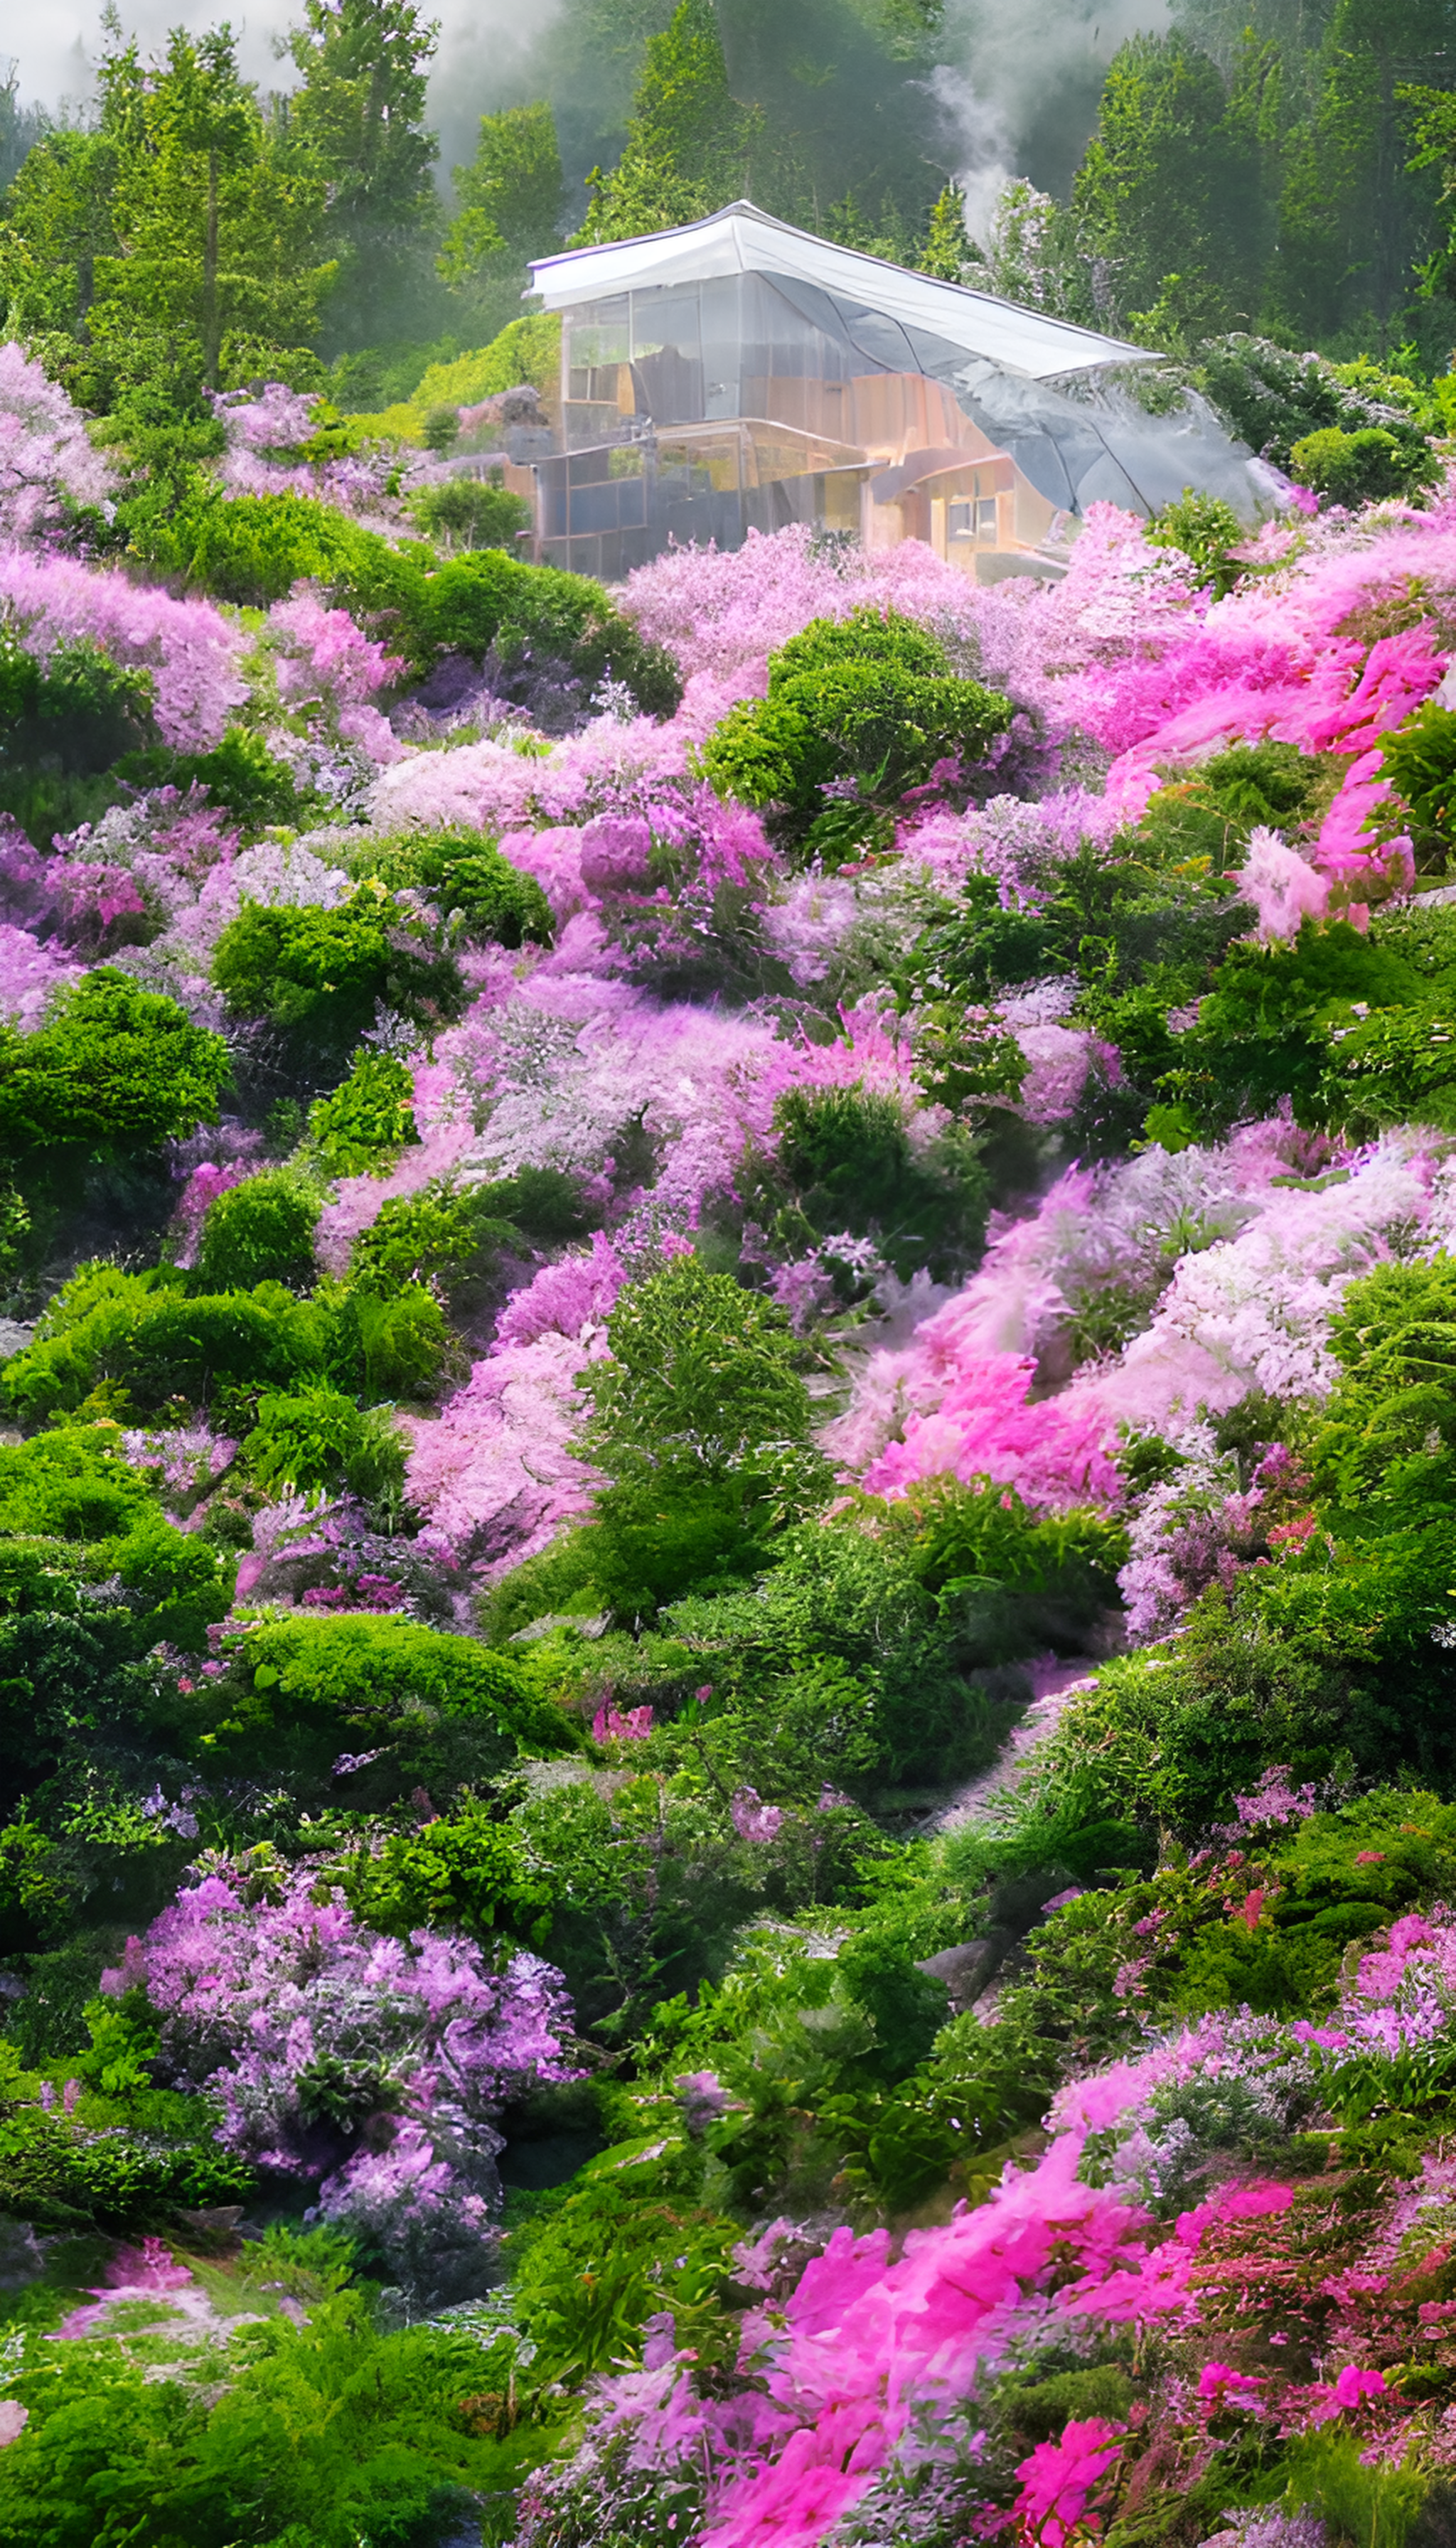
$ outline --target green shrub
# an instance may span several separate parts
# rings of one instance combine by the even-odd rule
[[[218,1197],[209,1208],[202,1225],[192,1281],[204,1294],[250,1290],[259,1282],[275,1282],[302,1290],[315,1276],[314,1235],[320,1210],[318,1195],[298,1172],[282,1169],[250,1177]]]
[[[372,1224],[354,1241],[349,1260],[349,1281],[358,1289],[387,1298],[409,1284],[438,1280],[447,1286],[456,1285],[494,1251],[519,1240],[513,1225],[491,1212],[495,1189],[488,1187],[453,1188],[447,1180],[436,1180],[413,1196],[389,1198]]]
[[[55,1537],[82,1543],[124,1535],[143,1512],[155,1509],[155,1496],[145,1477],[123,1457],[117,1429],[108,1423],[66,1426],[20,1443],[0,1444],[0,1537]]]
[[[284,1385],[303,1372],[320,1369],[332,1350],[359,1360],[357,1325],[337,1340],[326,1313],[271,1283],[246,1294],[189,1297],[184,1278],[168,1269],[135,1276],[105,1263],[82,1267],[49,1304],[29,1346],[0,1367],[0,1395],[26,1423],[77,1410],[98,1388],[112,1383],[142,1412],[159,1411],[179,1400],[205,1407],[232,1386]]]
[[[304,808],[291,771],[270,753],[261,736],[246,727],[229,726],[219,745],[207,753],[187,754],[160,747],[125,755],[117,764],[116,776],[141,788],[175,787],[184,794],[196,786],[204,789],[213,802],[227,808],[247,836],[255,837],[268,827],[295,824]]]
[[[346,1466],[364,1448],[365,1420],[354,1401],[322,1382],[263,1396],[257,1405],[257,1422],[243,1445],[248,1468],[260,1487],[270,1495],[286,1492],[317,1494],[335,1481]]]
[[[153,1149],[165,1138],[217,1121],[218,1100],[230,1068],[224,1039],[194,1026],[176,1002],[139,988],[127,974],[103,966],[61,993],[47,1024],[29,1036],[0,1020],[0,1153],[31,1162],[50,1175],[58,1153],[106,1160]]]
[[[309,1136],[325,1173],[332,1177],[354,1176],[370,1171],[383,1172],[402,1148],[417,1141],[412,1106],[412,1076],[405,1061],[392,1054],[362,1047],[355,1055],[347,1078],[328,1096],[315,1102],[309,1113]]]
[[[342,1056],[374,1023],[377,1007],[384,1004],[425,1029],[459,1014],[467,993],[454,958],[432,943],[423,925],[376,884],[363,883],[336,907],[262,905],[245,898],[235,919],[223,931],[214,953],[213,977],[235,1016],[267,1019],[283,1031],[294,1050],[311,1061]]]
[[[310,2292],[306,2325],[273,2315],[198,2360],[202,2382],[154,2377],[121,2345],[44,2345],[45,2368],[21,2384],[32,2413],[20,2443],[0,2459],[0,2543],[16,2548],[116,2548],[140,2537],[188,2548],[229,2548],[246,2536],[299,2548],[353,2548],[362,2539],[403,2543],[436,2537],[488,2495],[507,2489],[532,2446],[470,2437],[459,2405],[491,2382],[495,2365],[472,2335],[432,2326],[381,2334],[362,2294]]]
[[[980,1248],[990,1204],[990,1180],[964,1136],[951,1136],[922,1148],[911,1147],[902,1107],[892,1096],[856,1087],[788,1090],[774,1104],[773,1152],[751,1165],[743,1184],[744,1206],[785,1255],[801,1254],[844,1232],[872,1239],[902,1280],[924,1265],[941,1277],[974,1257]],[[845,1297],[852,1297],[855,1275],[845,1266]]]
[[[424,487],[408,500],[408,509],[416,526],[426,538],[442,538],[447,549],[480,550],[490,549],[512,550],[518,538],[532,529],[531,509],[522,498],[501,486],[465,475]]]
[[[330,1289],[321,1297],[328,1322],[327,1366],[332,1379],[370,1402],[428,1398],[434,1391],[451,1350],[450,1333],[438,1303],[420,1284],[406,1281],[388,1297],[380,1297],[357,1285],[348,1290]]]
[[[1456,712],[1427,699],[1406,722],[1380,737],[1381,776],[1388,782],[1403,811],[1401,826],[1411,838],[1418,870],[1442,873],[1449,861],[1456,832]]]
[[[346,1732],[399,1743],[415,1734],[427,1741],[432,1723],[444,1719],[474,1720],[538,1752],[559,1753],[577,1748],[578,1736],[566,1714],[543,1697],[524,1664],[492,1652],[474,1639],[440,1632],[391,1614],[297,1615],[257,1619],[233,1647],[228,1676],[191,1701],[194,1732],[208,1748],[244,1758],[261,1743],[278,1751],[297,1732],[311,1758],[339,1748]]]
[[[530,661],[568,663],[581,683],[592,686],[609,676],[627,685],[645,714],[669,717],[681,698],[681,682],[670,657],[661,648],[647,646],[598,585],[552,568],[529,566],[495,549],[456,556],[419,575],[410,591],[401,639],[421,666],[442,652],[461,652],[480,660],[493,649],[507,670]],[[367,610],[371,595],[365,587],[356,597]]]
[[[132,526],[133,546],[148,565],[186,580],[224,601],[261,608],[286,598],[300,579],[333,586],[381,552],[386,560],[393,554],[378,535],[362,531],[342,511],[290,492],[228,498],[218,483],[194,472],[179,501]]]
[[[1201,578],[1211,587],[1216,597],[1222,597],[1237,580],[1241,569],[1229,553],[1245,538],[1245,526],[1228,502],[1186,488],[1180,498],[1167,504],[1147,523],[1145,536],[1152,544],[1174,548],[1190,559]]]
[[[698,2206],[667,2160],[627,2143],[592,2160],[573,2191],[531,2233],[513,2278],[513,2299],[522,2324],[537,2348],[544,2377],[577,2380],[615,2361],[640,2358],[643,2323],[652,2313],[672,2309],[680,2328],[697,2331],[731,2277],[731,2252],[741,2233],[733,2223]]]
[[[1352,505],[1410,493],[1411,468],[1410,456],[1394,433],[1382,427],[1364,427],[1351,432],[1328,426],[1302,437],[1292,448],[1290,465],[1295,479],[1335,502]]]
[[[342,1881],[356,1918],[385,1933],[406,1937],[420,1927],[449,1928],[487,1940],[499,1929],[540,1938],[542,1916],[551,1902],[551,1886],[529,1866],[520,1834],[474,1800],[465,1799],[450,1817],[428,1820],[415,1833],[389,1833],[375,1852],[363,1850],[350,1862]]]
[[[16,817],[40,849],[48,850],[55,831],[96,813],[115,798],[115,789],[94,781],[122,753],[153,736],[153,675],[141,668],[118,668],[90,639],[64,640],[45,658],[28,652],[7,617],[0,617],[0,808]]]
[[[1221,1138],[1233,1123],[1274,1113],[1283,1098],[1291,1099],[1296,1121],[1309,1126],[1327,1122],[1338,1101],[1328,1078],[1333,1031],[1359,1028],[1356,1002],[1373,1011],[1415,1005],[1421,988],[1396,953],[1341,921],[1320,925],[1306,920],[1293,941],[1240,942],[1228,950],[1194,1025],[1179,1041],[1179,1060],[1168,1081],[1206,1138]]]
[[[346,854],[351,872],[358,876],[377,875],[394,891],[410,886],[422,892],[447,918],[458,912],[467,935],[514,949],[528,942],[544,946],[552,944],[553,926],[549,904],[536,881],[513,867],[489,841],[474,833],[420,834],[378,845],[371,843]]]
[[[741,703],[713,730],[701,752],[703,772],[719,794],[759,806],[778,806],[802,823],[821,811],[826,786],[852,784],[864,802],[894,804],[945,759],[976,761],[1013,718],[1009,700],[973,682],[956,680],[945,650],[931,634],[898,614],[863,605],[843,621],[815,620],[770,656],[768,698]]]

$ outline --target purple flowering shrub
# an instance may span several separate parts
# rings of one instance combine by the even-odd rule
[[[171,2083],[210,2091],[220,2102],[219,2139],[267,2173],[304,2182],[325,2222],[351,2230],[417,2298],[461,2297],[490,2272],[499,2200],[500,2110],[528,2087],[577,2077],[569,2043],[571,2012],[560,1972],[526,1952],[493,1962],[465,1938],[422,1931],[402,1942],[360,1925],[328,1877],[307,1867],[269,1880],[228,1867],[184,1890],[102,1979],[104,1993],[143,1990],[159,2022],[159,2067]]]

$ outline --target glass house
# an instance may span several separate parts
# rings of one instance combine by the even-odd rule
[[[533,264],[534,293],[563,318],[560,400],[548,450],[530,455],[537,558],[611,582],[675,541],[739,546],[751,526],[767,532],[796,521],[858,537],[871,552],[915,536],[983,583],[1016,573],[1057,575],[1088,503],[1105,498],[1145,515],[1191,486],[1227,497],[1248,521],[1276,500],[1282,481],[1229,439],[1201,401],[1183,397],[1168,414],[1150,414],[1134,392],[1135,373],[1156,360],[1145,351],[999,299],[899,268],[793,228],[741,202],[684,228],[557,255]]]

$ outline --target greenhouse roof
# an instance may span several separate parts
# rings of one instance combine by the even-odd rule
[[[1051,380],[1112,366],[1158,359],[1144,350],[996,297],[911,271],[797,229],[741,201],[698,223],[634,239],[579,249],[532,262],[533,290],[551,311],[632,290],[646,290],[749,271],[813,286],[837,300],[853,304],[1032,380]]]

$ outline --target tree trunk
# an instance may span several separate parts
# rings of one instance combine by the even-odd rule
[[[208,153],[208,193],[207,224],[204,257],[204,298],[203,320],[205,375],[209,386],[215,390],[219,385],[221,338],[218,286],[219,242],[219,155],[214,146]]]

